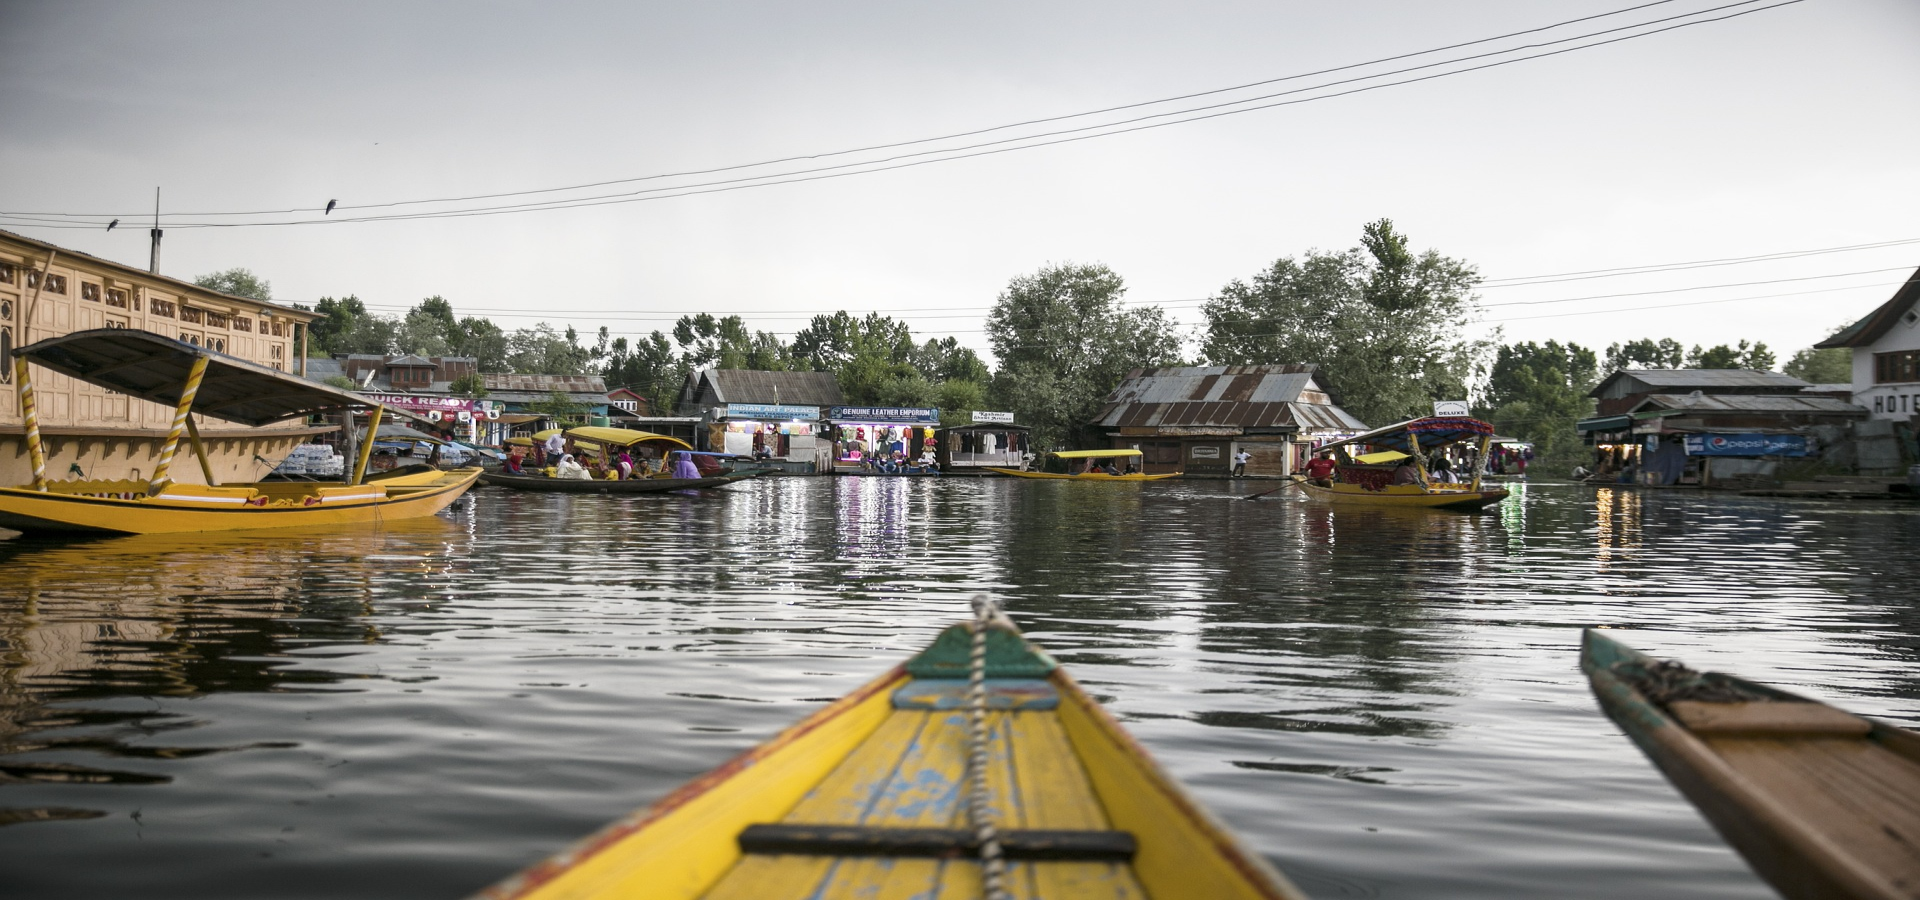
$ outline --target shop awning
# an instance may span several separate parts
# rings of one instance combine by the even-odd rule
[[[1633,417],[1629,415],[1613,416],[1582,420],[1576,423],[1576,430],[1585,432],[1622,430],[1630,427],[1633,421]]]

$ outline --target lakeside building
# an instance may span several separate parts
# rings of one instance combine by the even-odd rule
[[[951,474],[985,474],[988,467],[1023,469],[1031,450],[1030,428],[1015,423],[1013,412],[975,410],[971,414],[972,421],[968,424],[940,428],[936,432],[938,447],[936,459],[943,472]]]
[[[833,471],[832,442],[817,440],[826,411],[844,402],[836,377],[830,372],[757,371],[709,368],[689,373],[679,395],[676,412],[681,417],[697,417],[702,426],[697,445],[703,450],[749,455],[764,448],[774,466],[798,474],[825,474]]]
[[[1182,471],[1195,474],[1230,474],[1235,456],[1243,449],[1250,455],[1247,475],[1287,475],[1297,470],[1317,445],[1362,433],[1368,428],[1338,405],[1337,399],[1321,380],[1315,364],[1151,368],[1132,370],[1108,397],[1091,425],[1104,429],[1113,449],[1140,449],[1146,474]]]
[[[1854,403],[1868,410],[1872,419],[1907,422],[1920,411],[1920,269],[1916,271],[1890,299],[1857,322],[1814,346],[1818,349],[1843,348],[1852,351],[1852,394]]]
[[[306,328],[320,314],[229,294],[0,230],[0,361],[0,475],[0,484],[25,484],[32,478],[11,350],[47,338],[98,328],[132,328],[159,334],[270,368],[305,375]],[[48,477],[144,478],[151,474],[172,420],[173,410],[34,367],[32,375]],[[296,421],[256,428],[195,416],[216,480],[247,483],[265,476],[295,445],[332,429]],[[185,484],[204,481],[198,465],[174,466],[173,477]]]
[[[1588,393],[1597,401],[1596,414],[1575,423],[1584,443],[1595,448],[1600,473],[1628,473],[1635,484],[1711,486],[1716,479],[1769,478],[1775,474],[1780,459],[1818,456],[1826,446],[1839,442],[1851,424],[1867,418],[1868,412],[1855,404],[1831,395],[1831,386],[1815,385],[1781,373],[1746,369],[1616,370]]]

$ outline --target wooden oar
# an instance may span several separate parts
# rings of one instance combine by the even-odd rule
[[[1302,481],[1290,479],[1288,483],[1282,487],[1276,488],[1239,498],[1243,500],[1255,500],[1261,497],[1301,485]]]

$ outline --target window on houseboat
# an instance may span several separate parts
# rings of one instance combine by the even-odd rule
[[[1875,383],[1915,382],[1920,380],[1920,349],[1896,352],[1875,354]]]

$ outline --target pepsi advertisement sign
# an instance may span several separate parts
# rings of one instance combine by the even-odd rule
[[[1778,456],[1798,457],[1808,455],[1809,450],[1806,437],[1801,435],[1737,434],[1706,433],[1684,436],[1685,453],[1694,456],[1732,456],[1745,457]]]

